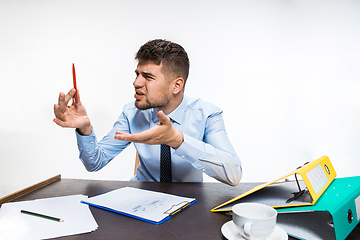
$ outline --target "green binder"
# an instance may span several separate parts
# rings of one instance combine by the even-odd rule
[[[294,207],[289,207],[277,209],[278,213],[278,225],[286,231],[290,235],[296,238],[303,239],[310,239],[343,240],[348,236],[360,221],[360,176],[355,177],[335,178],[334,180],[314,205],[310,206]]]

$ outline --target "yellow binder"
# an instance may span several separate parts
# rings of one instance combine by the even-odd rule
[[[212,212],[230,211],[233,205],[244,202],[256,202],[265,204],[277,208],[309,205],[313,205],[336,177],[336,173],[328,157],[324,156],[310,163],[304,165],[276,180],[259,185],[248,191],[212,209]],[[287,178],[293,175],[296,180],[292,181],[287,181]],[[284,179],[285,181],[278,182]],[[299,179],[300,176],[303,179]]]

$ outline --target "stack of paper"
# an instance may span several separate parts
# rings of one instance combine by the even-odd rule
[[[0,213],[0,239],[46,239],[84,233],[90,232],[96,230],[98,226],[88,206],[80,203],[82,201],[86,201],[89,197],[82,195],[74,195],[70,196],[48,198],[29,201],[6,203],[1,206]],[[21,213],[21,210],[24,210],[58,218],[60,218],[65,221],[60,222]]]

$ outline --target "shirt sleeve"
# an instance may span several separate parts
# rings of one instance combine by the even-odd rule
[[[76,135],[79,152],[79,157],[82,162],[88,171],[98,171],[111,161],[115,157],[125,149],[130,143],[126,141],[116,140],[114,138],[116,131],[129,132],[129,128],[127,122],[124,111],[117,120],[111,130],[99,143],[93,129],[92,133],[88,136],[80,135],[76,130]]]
[[[227,135],[221,112],[218,112],[211,115],[207,118],[206,123],[203,142],[188,135],[184,134],[184,141],[180,147],[176,149],[174,153],[190,162],[194,167],[202,171],[211,177],[228,184],[234,186],[238,184],[242,176],[242,171],[241,162],[236,153]]]

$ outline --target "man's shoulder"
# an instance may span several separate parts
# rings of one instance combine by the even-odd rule
[[[145,116],[147,117],[152,116],[154,110],[152,108],[144,110],[142,110],[138,109],[135,105],[135,102],[130,102],[126,104],[125,104],[123,108],[123,114],[124,114],[129,118],[131,118],[137,116]]]
[[[222,112],[222,109],[221,109],[215,105],[209,102],[205,101],[200,98],[186,97],[187,107],[189,110],[202,111],[209,113],[220,112]]]
[[[126,111],[136,111],[137,109],[133,100],[132,102],[130,102],[124,105],[123,110]]]

